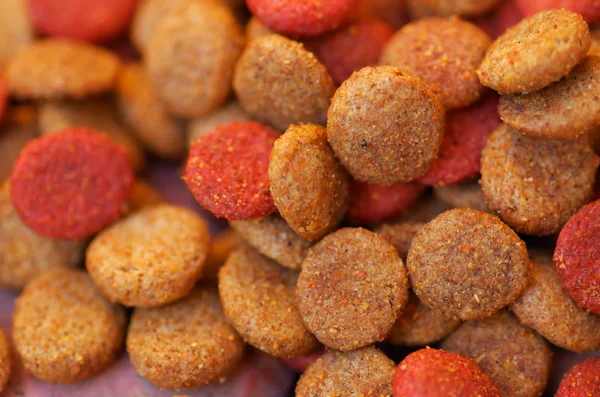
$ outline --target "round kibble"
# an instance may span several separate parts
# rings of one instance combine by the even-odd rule
[[[240,122],[251,121],[250,117],[241,107],[237,101],[232,101],[225,105],[205,116],[197,118],[189,122],[187,127],[188,139],[190,146],[192,142],[198,138],[210,132],[218,127],[235,121]]]
[[[296,397],[331,396],[337,395],[350,396],[392,396],[392,381],[394,376],[395,364],[381,351],[373,347],[367,347],[349,352],[340,352],[330,351],[320,358],[306,370],[300,378],[296,386],[295,393]]]
[[[520,233],[536,235],[550,235],[558,232],[570,217],[592,197],[596,171],[600,161],[586,142],[552,141],[523,135],[503,124],[490,137],[482,154],[481,165],[481,185],[489,208],[493,210],[508,224]]]
[[[34,40],[34,32],[25,2],[21,0],[5,0],[0,3],[0,69],[4,69],[8,61],[18,52],[29,45]]]
[[[236,368],[243,355],[243,342],[228,322],[222,311],[217,291],[207,287],[198,287],[183,299],[169,305],[158,308],[135,308],[127,334],[127,349],[131,362],[137,373],[158,387],[170,389],[194,389],[216,382],[220,382]]]
[[[540,90],[527,94],[516,94],[501,96],[499,111],[502,120],[513,128],[524,134],[547,139],[562,139],[575,140],[580,136],[588,133],[600,126],[600,101],[596,100],[600,95],[600,58],[593,56],[588,56],[570,72],[567,77]]]
[[[390,40],[383,50],[380,62],[386,64],[409,70],[425,82],[446,109],[454,109],[464,107],[474,103],[482,96],[484,89],[477,78],[476,71],[491,43],[489,36],[475,25],[455,17],[450,18],[426,18],[415,21],[401,28]]]
[[[456,353],[474,360],[481,369],[490,377],[492,384],[498,388],[503,396],[526,397],[536,397],[541,395],[545,389],[549,378],[552,360],[552,352],[547,342],[539,335],[519,322],[513,315],[506,311],[502,311],[490,317],[480,320],[465,322],[442,343],[441,347],[446,351]]]
[[[295,233],[283,219],[277,215],[272,215],[267,217],[242,221],[230,221],[231,228],[237,232],[245,241],[251,245],[262,254],[278,263],[282,266],[293,269],[300,269],[305,256],[312,243]]]
[[[126,316],[123,308],[106,301],[85,273],[81,271],[61,269],[48,272],[29,282],[16,302],[13,317],[13,337],[16,349],[26,370],[39,379],[53,383],[69,384],[83,381],[97,374],[112,364],[120,352],[124,340],[126,327]]]
[[[234,66],[243,48],[244,40],[242,30],[229,7],[218,0],[187,1],[176,7],[158,21],[144,53],[146,70],[154,89],[170,113],[187,118],[196,117],[209,113],[224,103],[230,94]]]
[[[406,260],[412,240],[417,232],[425,223],[419,222],[399,222],[394,224],[385,224],[381,226],[377,232],[395,247],[401,259]]]
[[[319,62],[316,57],[299,43],[279,35],[272,34],[257,38],[250,42],[236,65],[233,86],[240,104],[251,116],[269,123],[281,130],[286,130],[291,124],[304,123],[324,124],[330,100],[335,90],[335,86],[324,65]]]
[[[404,265],[394,247],[383,238],[375,233],[359,228],[344,228],[330,234],[310,249],[302,264],[302,269],[298,281],[297,298],[299,310],[308,329],[327,347],[343,351],[350,351],[385,339],[397,317],[405,306],[408,296],[408,282]]]
[[[13,360],[12,356],[10,343],[4,331],[0,329],[0,392],[2,392],[8,382],[10,378],[11,373],[13,364]]]
[[[580,362],[574,366],[566,373],[561,382],[555,397],[585,397],[590,396],[595,397],[600,389],[600,358],[595,357],[586,359]]]
[[[440,200],[446,203],[453,208],[468,208],[484,212],[492,212],[487,206],[485,202],[485,197],[478,181],[470,181],[453,185],[434,187],[434,195]]]
[[[580,15],[563,9],[544,11],[524,19],[515,26],[510,28],[491,45],[485,56],[477,73],[482,84],[504,94],[523,92],[526,93],[535,91],[547,86],[567,75],[585,56],[591,44],[591,38],[588,26]]]
[[[119,61],[115,55],[107,50],[85,43],[67,39],[51,38],[37,41],[15,54],[7,65],[6,74],[7,85],[11,95],[23,99],[58,99],[68,97],[79,99],[108,91],[113,88],[119,67]]]
[[[530,254],[534,265],[528,287],[522,295],[511,305],[511,309],[523,323],[534,329],[553,344],[568,350],[577,352],[592,351],[600,348],[600,316],[588,312],[577,305],[562,287],[551,257],[551,253],[541,250],[532,250]]]
[[[310,241],[318,240],[336,228],[344,216],[348,208],[349,188],[350,183],[348,174],[335,157],[327,141],[326,129],[320,125],[305,124],[303,125],[293,125],[275,142],[271,155],[269,166],[270,190],[275,204],[280,214],[297,234]]]
[[[281,267],[274,262],[262,256],[250,246],[242,246],[231,254],[219,273],[219,291],[224,310],[238,333],[248,343],[274,357],[285,358],[304,356],[316,350],[319,345],[316,339],[305,327],[295,304],[295,292],[298,273]]]
[[[408,71],[387,66],[373,68],[367,67],[352,75],[335,93],[328,113],[327,132],[329,142],[337,157],[356,180],[375,184],[390,185],[401,182],[410,182],[425,173],[438,152],[443,137],[444,111],[439,101],[423,82]]]
[[[180,6],[189,0],[140,0],[134,14],[131,24],[130,36],[132,42],[141,53],[146,49],[153,33],[159,21],[172,10]]]
[[[515,0],[521,10],[528,16],[532,15],[544,10],[559,8],[562,8],[581,14],[586,21],[590,23],[600,21],[600,1],[596,0]]]
[[[115,144],[107,137],[92,130],[72,128],[38,138],[28,143],[22,151],[13,168],[10,179],[10,190],[12,203],[21,218],[32,230],[46,237],[60,239],[80,239],[90,237],[119,218],[122,208],[130,193],[133,182],[133,174],[124,150]]]
[[[524,242],[506,225],[495,216],[469,209],[453,209],[438,216],[421,228],[412,241],[407,260],[408,269],[412,287],[418,297],[437,314],[460,318],[464,320],[484,318],[513,302],[525,289],[529,277],[530,263]]]

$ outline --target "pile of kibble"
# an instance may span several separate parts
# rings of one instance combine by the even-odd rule
[[[97,376],[113,364],[124,347],[137,374],[161,389],[193,389],[225,381],[243,359],[246,343],[302,373],[294,389],[297,397],[537,397],[547,390],[554,346],[578,353],[600,350],[600,190],[597,183],[600,146],[600,30],[600,0],[0,0],[0,287],[20,292],[13,314],[12,340],[0,337],[0,388],[10,380],[11,361],[19,359],[28,373],[49,383],[71,384]],[[182,164],[181,175],[191,194],[204,209],[229,222],[230,229],[212,240],[206,220],[192,210],[166,203],[139,175],[148,163],[165,160]],[[560,384],[557,397],[600,397],[600,358],[589,358],[572,367]],[[414,349],[397,364],[385,354],[390,345]]]

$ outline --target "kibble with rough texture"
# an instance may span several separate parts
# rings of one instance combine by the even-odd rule
[[[586,21],[590,23],[600,21],[600,0],[517,0],[516,2],[521,10],[528,16],[535,14],[541,11],[549,9],[562,8],[581,14]]]
[[[564,376],[560,384],[555,397],[596,397],[600,388],[600,358],[595,357],[584,360],[573,366]]]
[[[131,42],[141,53],[146,49],[153,33],[159,21],[172,10],[178,7],[189,0],[139,0],[131,24],[130,34]]]
[[[3,330],[0,330],[0,391],[1,393],[9,380],[11,375],[13,363],[13,359],[11,351],[11,347],[10,342]]]
[[[237,101],[232,101],[207,115],[196,118],[190,121],[187,126],[188,140],[189,146],[196,139],[210,132],[219,126],[227,124],[236,121],[241,122],[250,121],[251,119],[247,112],[243,110]]]

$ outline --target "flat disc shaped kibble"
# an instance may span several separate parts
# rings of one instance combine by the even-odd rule
[[[13,337],[16,349],[26,370],[37,378],[48,382],[66,384],[81,382],[99,373],[113,363],[119,355],[124,340],[126,328],[126,314],[122,307],[108,303],[83,271],[59,269],[45,273],[29,283],[16,301],[13,316]]]
[[[315,337],[306,329],[295,303],[295,295],[298,273],[281,267],[274,262],[262,256],[251,247],[244,245],[231,253],[219,273],[219,292],[225,313],[237,331],[247,343],[275,357],[286,358],[305,356],[316,350],[319,345]]]
[[[503,121],[523,134],[548,139],[560,139],[575,140],[579,137],[592,131],[600,126],[600,58],[593,56],[587,56],[565,78],[542,89],[528,94],[519,94],[505,95],[501,97],[499,111]]]
[[[587,24],[580,15],[563,9],[543,11],[523,20],[514,27],[510,28],[493,43],[487,52],[477,72],[482,84],[504,94],[523,92],[526,93],[535,91],[547,86],[567,75],[585,56],[591,44],[590,32]]]
[[[392,381],[394,376],[395,364],[382,352],[374,347],[366,347],[355,351],[343,352],[329,351],[308,368],[300,378],[296,386],[295,393],[296,397],[331,396],[336,394],[350,397],[367,396],[392,396]]]
[[[492,314],[515,300],[526,287],[530,269],[530,263],[525,244],[508,226],[495,216],[469,209],[454,209],[439,215],[420,229],[412,241],[407,260],[407,264],[412,287],[417,296],[437,314],[460,318],[464,320],[483,318]]]
[[[412,240],[417,232],[424,224],[423,222],[411,221],[399,221],[401,222],[380,225],[382,226],[375,230],[379,234],[392,244],[396,249],[401,259],[406,260],[411,243],[412,245]]]
[[[270,157],[269,172],[270,190],[275,204],[281,215],[296,233],[311,241],[318,240],[334,229],[340,223],[348,208],[350,179],[346,171],[337,160],[327,141],[326,128],[312,124],[303,125],[292,125],[275,143]]]
[[[411,23],[403,27],[388,41],[381,55],[380,64],[390,65],[409,70],[425,82],[446,109],[453,109],[465,107],[476,102],[484,92],[484,87],[480,84],[476,74],[476,70],[492,41],[485,32],[472,23],[460,19],[456,17],[450,18],[424,18]]]
[[[189,209],[172,205],[164,204],[141,210],[115,223],[94,238],[86,251],[86,265],[91,277],[105,295],[112,301],[121,303],[127,306],[146,307],[157,307],[177,300],[187,295],[201,275],[206,258],[210,239],[207,225],[204,220]]]
[[[131,190],[133,182],[133,174],[124,150],[118,146],[105,136],[92,130],[73,128],[35,139],[25,146],[15,164],[10,177],[10,191],[12,203],[21,218],[32,230],[46,237],[58,239],[81,239],[89,237],[100,231],[118,218]]]
[[[343,351],[350,351],[385,339],[396,319],[405,305],[408,297],[408,281],[404,265],[394,247],[381,236],[361,228],[344,228],[328,235],[310,249],[302,264],[302,269],[298,281],[297,297],[298,307],[306,326],[326,347]]]
[[[529,16],[537,13],[541,11],[550,9],[563,8],[573,12],[581,14],[586,21],[590,23],[596,22],[600,20],[600,0],[517,0],[518,5],[525,15]]]
[[[146,48],[151,39],[152,34],[161,18],[188,0],[139,0],[131,23],[130,36],[132,44],[142,53]]]
[[[249,121],[252,119],[247,112],[242,108],[237,100],[233,100],[217,109],[210,114],[196,118],[190,121],[187,126],[188,146],[196,139],[210,132],[220,125],[236,121],[241,122]]]
[[[600,161],[586,142],[566,141],[555,141],[525,136],[505,125],[501,125],[488,140],[481,159],[481,184],[488,206],[498,214],[501,219],[520,233],[543,236],[557,233],[572,215],[591,198],[594,186],[596,172]]]
[[[596,396],[598,391],[600,388],[600,358],[594,357],[583,360],[574,366],[564,376],[560,384],[555,397],[579,397]]]
[[[191,145],[185,171],[185,181],[194,198],[205,208],[217,216],[231,220],[244,220],[262,217],[274,213],[276,209],[269,188],[268,171],[270,155],[275,141],[279,135],[275,130],[256,122],[232,122],[218,127],[194,141]]]
[[[137,373],[158,387],[177,390],[182,389],[195,389],[218,381],[231,373],[242,359],[244,349],[243,342],[224,316],[217,291],[209,287],[197,287],[184,298],[172,304],[157,308],[135,308],[127,334],[127,350],[131,361]]]
[[[328,112],[327,132],[329,142],[339,160],[356,180],[375,184],[390,185],[401,182],[410,182],[425,173],[438,152],[443,136],[444,110],[436,97],[421,80],[408,71],[389,66],[363,68],[345,81],[335,94]]]
[[[299,43],[279,35],[272,34],[257,38],[249,43],[236,65],[233,85],[237,98],[244,109],[253,117],[264,121],[281,130],[286,130],[291,124],[300,123],[325,124],[326,114],[335,86],[324,65],[319,62],[313,53],[307,50]]]
[[[534,331],[519,322],[520,321],[507,311],[501,311],[485,319],[468,321],[462,324],[458,329],[442,342],[442,350],[459,354],[471,359],[489,376],[492,382],[505,396],[524,397],[540,396],[545,389],[549,378],[552,361],[552,352],[547,341]]]
[[[569,220],[561,231],[558,239],[554,256],[554,261],[562,284],[573,299],[582,307],[596,314],[600,314],[600,248],[598,244],[600,240],[600,199],[584,207],[573,216]]]

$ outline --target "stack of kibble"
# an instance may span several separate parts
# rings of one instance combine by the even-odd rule
[[[541,397],[550,379],[559,384],[557,397],[600,397],[600,358],[583,359],[560,380],[551,371],[553,351],[594,352],[600,348],[600,193],[597,183],[600,143],[600,32],[592,24],[600,21],[600,0],[99,0],[0,0],[0,286],[20,293],[13,310],[12,339],[0,338],[0,388],[10,380],[11,361],[19,361],[31,375],[49,383],[70,384],[101,376],[125,348],[135,372],[159,388],[179,390],[226,382],[251,346],[302,372],[294,389],[297,397],[444,397]],[[204,209],[228,221],[231,229],[211,240],[207,222],[192,210],[167,203],[140,175],[147,163],[179,162],[187,189]],[[411,347],[412,353],[394,357],[395,346]]]

